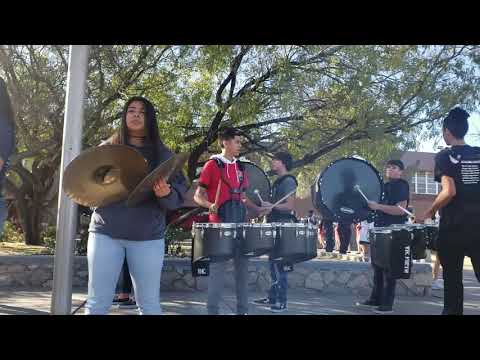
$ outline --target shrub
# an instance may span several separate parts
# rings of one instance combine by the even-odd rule
[[[0,241],[7,242],[19,242],[24,243],[25,239],[22,231],[15,225],[11,222],[7,220],[6,222],[5,220],[2,236],[0,237]]]

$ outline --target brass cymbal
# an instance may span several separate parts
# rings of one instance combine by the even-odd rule
[[[158,179],[163,178],[168,181],[172,175],[180,171],[187,160],[188,160],[189,154],[185,153],[174,154],[169,158],[158,166],[140,182],[128,197],[127,206],[132,207],[136,206],[154,196],[153,187],[154,184]]]
[[[139,151],[125,145],[103,145],[85,150],[70,163],[66,168],[63,175],[63,189],[68,196],[75,202],[81,205],[91,207],[101,207],[118,201],[125,200],[138,183],[148,174],[148,163]]]

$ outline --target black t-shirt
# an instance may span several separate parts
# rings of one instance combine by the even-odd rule
[[[389,205],[395,205],[401,202],[406,200],[408,206],[409,196],[409,186],[408,182],[402,179],[396,179],[385,183],[384,188],[385,195],[384,199],[380,204]],[[376,218],[374,222],[375,227],[379,227],[388,226],[395,224],[401,224],[405,223],[409,218],[405,215],[393,215],[387,214],[381,211],[376,211]]]
[[[480,147],[462,146],[454,146],[448,149],[444,149],[435,156],[435,181],[440,182],[443,175],[448,176],[454,179],[456,190],[456,195],[449,204],[442,209],[440,213],[440,220],[443,225],[458,225],[464,223],[470,223],[479,219],[480,215]]]
[[[289,193],[296,189],[297,185],[297,182],[294,176],[290,175],[287,175],[280,177],[273,183],[272,188],[272,203],[275,203]],[[272,209],[272,211],[266,219],[270,222],[276,222],[285,220],[293,220],[294,216],[293,216],[291,211],[285,210]],[[288,200],[285,200],[281,203],[284,203]]]

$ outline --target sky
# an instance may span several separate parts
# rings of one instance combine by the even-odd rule
[[[471,113],[469,120],[469,130],[465,139],[466,143],[473,146],[480,146],[480,117],[480,112]],[[425,152],[431,152],[435,153],[439,151],[439,149],[435,147],[435,140],[433,139],[429,141],[423,141],[420,145],[419,143],[418,151]],[[436,138],[438,141],[438,146],[445,146],[441,133],[440,132]],[[470,135],[475,133],[479,135],[476,137]]]

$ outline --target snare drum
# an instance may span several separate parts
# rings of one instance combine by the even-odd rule
[[[413,231],[405,227],[395,226],[397,227],[379,227],[370,229],[369,233],[372,263],[377,266],[388,271],[394,279],[406,279],[410,278],[412,265],[412,253]]]
[[[438,251],[438,244],[439,228],[437,224],[425,224],[425,229],[426,243],[427,249],[434,251]]]
[[[316,234],[315,227],[310,224],[294,223],[276,223],[276,235],[274,248],[272,254],[272,260],[276,260],[292,264],[309,260],[317,256]]]
[[[245,223],[241,224],[238,224],[238,230],[240,241],[240,246],[242,254],[248,257],[264,255],[272,250],[274,246],[275,234],[276,233],[274,224],[268,223]]]
[[[392,225],[391,227],[397,229],[406,229],[412,232],[413,236],[412,245],[412,259],[415,260],[425,259],[427,256],[426,251],[428,238],[426,225],[422,224],[400,224],[396,225]]]
[[[193,251],[193,261],[204,260],[208,260],[214,262],[225,261],[234,257],[236,245],[237,228],[238,224],[234,223],[195,223],[192,228],[194,240]]]

